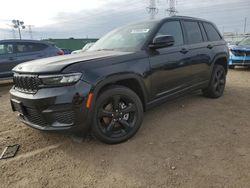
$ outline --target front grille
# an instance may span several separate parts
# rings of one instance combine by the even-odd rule
[[[63,112],[56,112],[54,115],[55,120],[59,123],[64,124],[72,124],[74,121],[75,115],[74,117],[74,112],[72,111],[67,111]]]
[[[22,92],[29,93],[36,93],[38,90],[41,83],[41,82],[37,75],[31,75],[17,74],[15,73],[13,77],[14,86],[16,90],[18,90]]]
[[[234,50],[232,50],[232,53],[236,56],[250,56],[250,51]]]
[[[30,122],[36,125],[43,126],[43,127],[48,126],[48,124],[42,115],[38,110],[26,107],[25,109],[26,113],[25,116],[29,122]]]

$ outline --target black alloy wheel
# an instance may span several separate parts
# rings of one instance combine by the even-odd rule
[[[203,90],[203,94],[208,97],[214,98],[218,98],[218,97],[222,96],[225,88],[226,80],[226,73],[224,67],[221,65],[215,65],[211,79],[209,85],[209,87]]]
[[[94,136],[100,140],[106,143],[113,144],[119,143],[124,141],[130,138],[136,133],[140,126],[142,121],[143,115],[143,111],[142,104],[138,96],[131,90],[125,87],[119,86],[115,86],[103,92],[97,100],[95,114],[93,129]]]

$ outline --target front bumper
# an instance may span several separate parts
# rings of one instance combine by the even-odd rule
[[[231,53],[230,56],[229,61],[229,65],[233,65],[244,66],[248,65],[249,67],[250,63],[250,56],[235,56],[235,55]]]
[[[86,103],[87,97],[91,89],[91,85],[81,80],[74,85],[62,87],[52,88],[42,88],[38,90],[35,94],[29,94],[18,91],[13,87],[10,91],[12,109],[18,112],[20,120],[31,127],[41,130],[50,131],[63,131],[70,132],[83,131],[88,129],[90,120],[89,111],[86,107]]]

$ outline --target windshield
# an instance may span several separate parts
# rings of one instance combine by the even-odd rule
[[[135,24],[122,27],[114,30],[104,36],[93,45],[88,51],[93,51],[112,50],[122,50],[129,51],[137,49],[142,47],[142,46],[145,42],[156,24],[155,22],[147,22],[145,23]]]
[[[250,37],[246,38],[244,38],[240,43],[239,41],[239,45],[250,45]]]

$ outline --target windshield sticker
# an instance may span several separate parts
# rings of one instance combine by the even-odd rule
[[[132,34],[143,33],[148,33],[150,29],[133,29],[131,32]]]

